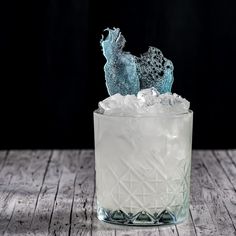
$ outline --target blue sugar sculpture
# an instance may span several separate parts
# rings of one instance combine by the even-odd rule
[[[148,51],[139,57],[134,56],[128,52],[123,51],[124,46],[126,41],[124,37],[121,33],[119,28],[115,28],[111,29],[107,28],[108,36],[104,39],[102,36],[101,44],[104,55],[107,61],[104,67],[106,83],[107,89],[110,96],[119,93],[122,95],[132,94],[136,94],[142,89],[154,87],[161,93],[171,92],[171,88],[174,80],[173,73],[174,67],[171,61],[165,58],[160,50],[154,47],[149,47]]]

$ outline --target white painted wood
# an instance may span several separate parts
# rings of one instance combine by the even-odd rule
[[[73,206],[72,213],[71,235],[91,235],[91,231],[97,230],[92,228],[93,219],[96,213],[94,212],[93,203],[94,205],[95,184],[94,180],[95,176],[94,165],[94,151],[81,151],[79,159],[79,164],[77,168],[77,175],[75,183],[74,201]]]
[[[144,228],[136,227],[124,226],[126,227],[121,226],[117,226],[115,230],[115,235],[118,236],[123,236],[127,235],[132,236],[139,236],[143,235],[152,236],[159,236],[159,232],[157,227],[150,227]]]
[[[138,234],[138,229],[137,231],[130,229],[121,229],[123,230],[118,230],[114,231],[117,233],[114,235],[121,236],[137,236]]]
[[[192,236],[196,236],[196,230],[192,219],[191,212],[189,212],[189,216],[187,220],[180,224],[178,224],[176,225],[178,233],[179,236],[187,236],[191,235]]]
[[[11,172],[12,172],[16,171],[18,166],[16,165],[19,163],[14,163],[14,165],[12,165],[8,158],[11,158],[11,154],[7,153],[9,154],[4,158],[3,154],[1,160],[0,183],[0,231],[0,235],[3,235],[7,228],[14,212],[14,208],[16,200],[15,192],[13,188],[9,186],[12,175]]]
[[[202,163],[198,161],[199,152],[195,151],[193,154],[192,166],[191,175],[191,185],[190,208],[190,215],[193,221],[197,235],[204,235],[214,236],[219,234],[217,227],[211,215],[211,213],[208,207],[208,202],[212,203],[212,198],[211,196],[212,192],[215,193],[214,188],[211,184],[207,173]]]
[[[2,172],[8,169],[12,172],[12,176],[9,181],[9,185],[5,185],[6,190],[10,195],[13,191],[12,199],[8,199],[9,202],[1,212],[1,216],[6,218],[8,222],[4,229],[3,228],[4,235],[24,234],[27,235],[30,227],[30,221],[34,213],[37,196],[40,189],[41,183],[43,178],[46,165],[45,159],[47,160],[50,155],[49,151],[45,152],[41,151],[37,152],[33,151],[15,151],[9,153],[8,162]],[[10,211],[11,213],[10,217],[5,213]],[[15,165],[15,171],[12,171],[14,168]]]
[[[159,235],[162,236],[174,236],[178,235],[178,232],[176,226],[160,226],[162,227],[158,227]]]
[[[8,155],[8,151],[0,151],[0,173],[3,168],[4,168],[6,160]]]
[[[222,175],[228,179],[230,183],[230,190],[232,185],[235,191],[236,189],[236,166],[233,161],[233,160],[229,152],[222,150],[218,150],[212,152],[213,157],[215,157],[218,164],[216,164],[221,170],[221,175]],[[225,179],[224,177],[222,182],[221,180],[219,183],[221,186],[221,188],[223,183],[223,189],[225,189],[224,182],[225,182],[224,179]]]
[[[92,230],[90,234],[87,235],[104,236],[116,236],[116,231],[117,225],[113,225],[102,222],[97,219],[95,211],[93,216],[92,223]]]
[[[235,229],[236,231],[236,193],[235,195],[236,187],[236,168],[232,161],[227,152],[223,151],[210,151],[208,156],[207,154],[207,157],[209,158],[205,158],[204,161],[207,165],[207,168],[212,179],[218,187],[219,193],[221,196],[223,202]]]
[[[234,150],[226,150],[227,153],[231,159],[235,166],[236,166],[236,149]]]
[[[21,175],[22,169],[23,168],[27,168],[28,163],[30,163],[30,152],[20,151],[11,151],[8,155],[6,161],[5,159],[4,168],[1,170],[0,175],[0,183],[1,185],[8,184],[11,182],[11,178],[16,175],[19,176]]]
[[[46,174],[45,179],[42,185],[42,189],[39,195],[37,206],[36,206],[34,218],[33,217],[31,227],[31,231],[35,235],[48,235],[52,234],[57,231],[57,227],[60,228],[58,232],[64,234],[68,234],[69,228],[69,223],[70,205],[72,202],[72,197],[67,200],[67,197],[71,196],[73,192],[73,184],[75,175],[74,166],[78,160],[79,151],[54,151],[51,159],[48,164],[48,169]],[[61,212],[59,206],[59,205],[65,206]],[[68,167],[68,163],[72,163],[70,162],[74,160],[73,164],[71,164],[71,167]],[[62,221],[60,226],[58,226],[58,221]],[[64,211],[65,209],[65,216],[66,220],[64,221]]]
[[[156,229],[145,229],[147,230],[144,229],[140,230],[139,228],[138,232],[138,236],[159,236],[159,231]]]
[[[194,159],[194,165],[200,166],[199,173],[197,177],[199,180],[203,190],[203,195],[206,202],[211,215],[211,217],[220,235],[235,235],[235,228],[233,224],[232,220],[226,207],[224,201],[224,197],[226,197],[226,192],[232,191],[232,186],[226,176],[225,176],[223,171],[219,164],[218,164],[211,151],[198,151]]]

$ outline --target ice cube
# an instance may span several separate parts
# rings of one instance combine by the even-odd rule
[[[104,100],[99,102],[99,105],[98,103],[100,113],[109,114],[115,114],[116,112],[120,112],[124,104],[124,99],[125,97],[118,93],[114,95],[109,97]]]
[[[149,112],[152,113],[183,113],[187,111],[188,111],[190,104],[187,100],[178,95],[174,93],[174,94],[167,92],[169,93],[160,94],[157,99],[155,104],[151,107],[149,108]]]
[[[161,95],[160,94],[156,89],[157,88],[151,87],[153,88],[145,89],[144,89],[138,92],[137,97],[139,99],[147,105],[147,106],[152,105],[155,103],[157,96]]]
[[[124,99],[124,106],[126,111],[130,113],[134,113],[138,111],[137,110],[141,108],[142,104],[141,103],[137,98],[135,95],[126,95]]]
[[[155,88],[151,88],[149,89],[145,89],[140,91],[137,96],[133,95],[129,95],[123,96],[120,94],[116,94],[111,96],[99,103],[100,112],[109,115],[115,114],[120,116],[125,115],[141,115],[139,114],[146,115],[164,113],[175,113],[177,114],[187,112],[189,108],[190,104],[187,100],[176,94],[169,93],[159,94]]]

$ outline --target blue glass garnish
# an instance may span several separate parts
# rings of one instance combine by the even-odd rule
[[[132,94],[136,94],[142,89],[154,87],[161,93],[171,92],[171,88],[173,83],[173,73],[174,67],[171,61],[165,58],[160,50],[154,47],[149,47],[148,51],[139,57],[135,56],[128,52],[123,51],[124,46],[126,41],[124,37],[121,33],[119,28],[115,28],[111,29],[107,28],[108,36],[104,39],[102,36],[101,44],[104,55],[107,61],[104,67],[106,83],[107,88],[109,95],[113,95],[119,93],[122,95]]]

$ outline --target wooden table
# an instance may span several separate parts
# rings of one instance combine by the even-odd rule
[[[165,227],[150,227],[146,228],[134,227],[124,227],[111,225],[98,221],[96,217],[96,207],[94,165],[94,150],[74,150],[72,151],[4,151],[0,152],[0,235],[112,235],[150,235],[164,235],[168,236],[175,235],[183,236],[206,235],[228,235],[226,236],[236,235],[236,150],[220,151],[193,151],[191,189],[191,201],[190,212],[188,220],[182,224]]]

